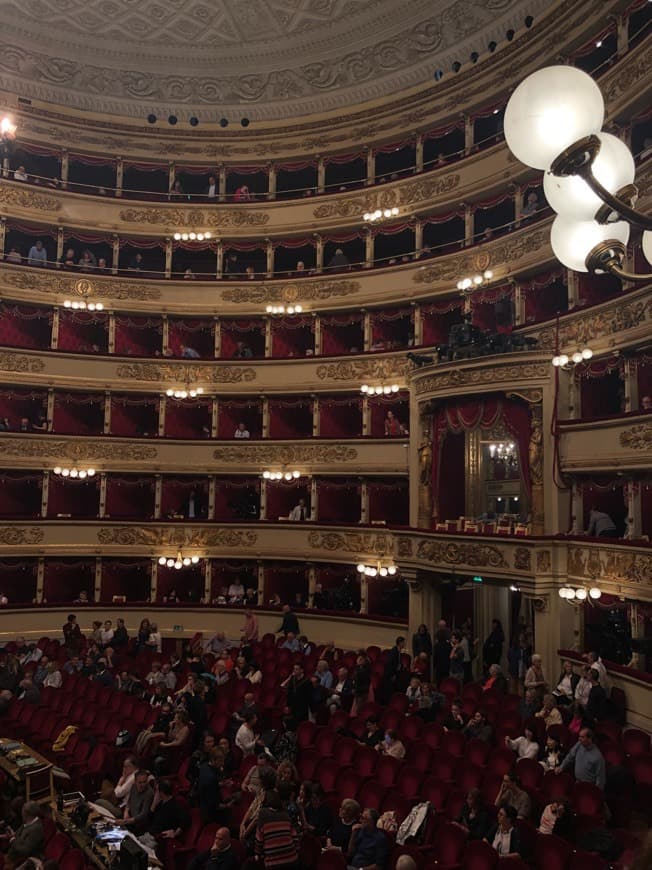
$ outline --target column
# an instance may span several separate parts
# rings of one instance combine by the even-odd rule
[[[360,614],[368,614],[368,591],[369,578],[364,573],[359,575],[360,579]]]
[[[371,313],[363,308],[363,351],[366,352],[370,351],[372,340]]]
[[[119,266],[120,249],[119,238],[117,235],[113,235],[112,252],[112,264],[111,271],[113,275],[118,274]]]
[[[104,404],[103,434],[108,435],[111,431],[111,395],[109,391],[105,391]]]
[[[567,280],[568,309],[571,310],[577,307],[579,299],[579,283],[578,274],[571,270],[567,270],[566,274]]]
[[[165,243],[165,278],[171,278],[172,272],[172,262],[173,250],[172,239],[166,236]]]
[[[308,607],[313,607],[313,599],[315,591],[316,581],[316,570],[314,565],[310,564],[308,568]]]
[[[272,355],[272,320],[269,316],[265,318],[265,349],[264,354],[265,358],[270,358]]]
[[[361,482],[361,511],[360,524],[366,524],[369,522],[369,498],[368,487],[366,481]]]
[[[175,183],[175,179],[176,171],[174,162],[169,162],[168,171],[168,189],[171,193]]]
[[[99,511],[98,515],[100,519],[105,518],[106,514],[107,481],[107,476],[105,472],[101,472],[99,476],[100,489],[99,498]]]
[[[421,257],[423,250],[423,221],[416,219],[414,223],[415,241],[415,258]]]
[[[623,15],[617,17],[617,55],[619,58],[624,56],[628,49],[628,17]]]
[[[2,217],[0,220],[0,254],[4,260],[6,240],[6,218]]]
[[[319,437],[320,429],[320,405],[319,398],[315,396],[312,402],[312,437]]]
[[[166,397],[164,394],[159,397],[158,427],[158,433],[159,437],[163,437],[165,432],[165,425],[166,403]]]
[[[217,398],[213,396],[212,400],[211,411],[211,438],[217,438],[218,431],[219,417],[219,402]]]
[[[274,164],[270,164],[268,168],[268,191],[267,200],[274,200],[276,197],[276,193],[277,173]]]
[[[262,404],[262,438],[265,439],[269,438],[269,400],[265,397],[263,397]]]
[[[579,419],[581,416],[581,382],[575,375],[575,371],[569,372],[563,372],[558,369],[559,385],[559,400],[560,410],[563,410],[563,404],[566,399],[568,403],[568,413],[570,419]]]
[[[418,303],[413,303],[413,325],[414,345],[418,347],[423,344],[423,326],[421,305]]]
[[[362,400],[362,437],[369,436],[371,427],[370,424],[370,415],[369,398],[365,393]]]
[[[161,515],[162,489],[162,475],[158,473],[155,477],[155,494],[154,517],[156,519],[160,519]]]
[[[221,356],[221,322],[219,317],[214,317],[214,358],[218,360]]]
[[[421,571],[399,567],[401,575],[408,583],[409,591],[408,646],[409,640],[421,624],[425,624],[433,635],[438,620],[441,616],[441,595],[439,587],[435,583],[434,578]]]
[[[367,179],[366,184],[369,188],[371,185],[376,183],[376,155],[373,148],[367,146]]]
[[[374,263],[374,236],[371,229],[367,228],[365,232],[365,257],[364,268],[371,268]]]
[[[217,244],[216,257],[216,278],[221,279],[223,274],[224,260],[224,248],[223,244],[220,239]]]
[[[481,644],[491,631],[492,619],[499,619],[504,629],[511,624],[511,593],[507,585],[495,585],[485,583],[481,584],[474,584],[473,595],[474,612],[473,623],[474,635],[479,638]],[[507,664],[508,636],[503,646],[503,655],[499,663],[505,672],[508,673]],[[482,647],[480,646],[478,653],[478,658],[482,669]],[[474,678],[479,678],[482,673],[476,673]]]
[[[55,351],[58,347],[59,330],[60,320],[60,310],[57,306],[53,310],[53,314],[51,334],[51,349]]]
[[[115,313],[110,311],[108,321],[108,354],[115,354]]]
[[[122,158],[118,156],[116,160],[116,169],[115,194],[117,198],[122,196],[123,183],[124,169]]]
[[[267,520],[267,480],[261,478],[260,489],[260,520]],[[260,602],[260,595],[259,600]]]
[[[47,514],[49,491],[49,486],[50,472],[46,470],[43,473],[42,489],[41,504],[41,518],[46,518]]]
[[[216,483],[215,476],[211,475],[209,478],[208,503],[208,519],[213,520],[215,516],[215,507],[216,487]]]
[[[37,561],[37,570],[36,593],[36,603],[43,603],[45,600],[43,595],[44,591],[45,567],[45,560],[43,557],[39,557]]]
[[[227,175],[226,170],[226,166],[223,164],[218,167],[219,201],[224,203],[226,200]]]
[[[321,319],[319,314],[315,314],[313,324],[314,322],[314,352],[315,356],[320,356],[322,352],[322,344],[321,323]]]
[[[642,533],[641,496],[641,489],[642,481],[631,479],[627,482],[624,493],[627,511],[627,526],[625,536],[629,538],[636,538],[640,537]]]
[[[206,604],[210,604],[211,599],[212,579],[212,560],[207,557],[204,561],[204,583],[202,603]]]
[[[471,206],[467,203],[461,203],[464,207],[464,246],[467,247],[473,244],[474,234],[474,215]]]
[[[525,322],[525,301],[521,286],[518,284],[514,284],[514,326],[522,326]]]
[[[410,486],[410,524],[414,527],[431,529],[433,519],[432,460],[432,413],[428,402],[418,406],[416,401],[410,401],[410,433],[419,433],[417,437],[410,438],[410,481],[418,481],[418,486]]]
[[[266,587],[266,580],[263,562],[259,562],[257,572],[257,579],[258,601],[259,606],[265,606],[266,599],[265,595]]]
[[[150,598],[150,602],[155,602],[157,598],[158,590],[158,564],[157,557],[154,557],[151,561],[151,575]]]
[[[474,142],[474,128],[473,119],[466,114],[463,114],[464,124],[465,152],[465,156],[467,156],[471,153]]]
[[[417,133],[415,141],[415,173],[422,173],[424,166],[424,141],[422,133]]]
[[[625,404],[624,408],[625,412],[629,412],[639,407],[639,403],[636,361],[626,356],[624,360],[624,364],[622,378],[624,386],[624,400]]]
[[[168,356],[167,355],[169,348],[169,323],[167,314],[162,314],[162,349],[164,356]]]
[[[317,480],[312,477],[310,484],[310,521],[317,521],[318,513],[318,495]]]
[[[583,499],[580,486],[577,481],[573,481],[571,491],[571,520],[572,524],[570,533],[575,535],[582,534],[584,527],[584,520]]]
[[[69,173],[69,156],[68,151],[64,149],[62,151],[60,160],[61,164],[61,180],[62,188],[66,190],[67,186]]]
[[[57,229],[57,244],[55,260],[58,263],[63,256],[64,250],[64,229],[60,225]]]
[[[49,422],[50,431],[54,431],[53,421],[54,413],[55,397],[53,388],[48,388],[47,399],[47,408],[46,415]]]
[[[266,239],[266,278],[270,279],[274,277],[274,249],[272,241],[270,239]]]
[[[324,243],[323,239],[320,235],[316,235],[315,255],[316,259],[315,261],[316,263],[315,269],[316,273],[320,273],[323,271],[324,261]]]
[[[534,599],[534,628],[535,652],[542,656],[543,673],[549,681],[553,681],[559,669],[559,662],[557,651],[561,647],[562,625],[563,616],[560,607],[571,607],[560,598],[555,590],[541,594],[535,594]]]
[[[318,157],[317,170],[317,193],[322,195],[325,191],[326,179],[326,169],[325,162],[323,157]]]
[[[465,512],[467,516],[473,517],[480,514],[480,489],[481,485],[480,474],[480,430],[465,430],[465,437]]]

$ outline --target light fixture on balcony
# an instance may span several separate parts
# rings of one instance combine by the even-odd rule
[[[516,461],[515,445],[513,442],[493,442],[488,445],[491,458],[508,463],[508,464]]]
[[[95,476],[96,472],[95,468],[80,469],[76,467],[67,467],[57,466],[53,468],[53,473],[58,476],[65,478],[80,479],[91,478]]]
[[[399,207],[390,207],[392,208],[378,209],[374,211],[363,214],[363,221],[366,223],[373,223],[384,219],[386,220],[395,217],[399,215]]]
[[[461,279],[457,282],[457,289],[463,293],[472,292],[473,289],[493,280],[493,272],[490,270],[485,270],[482,274],[478,273],[472,277],[468,277]]]
[[[104,305],[101,303],[87,302],[83,299],[79,300],[70,300],[66,299],[63,304],[64,308],[76,310],[101,311],[104,310]]]
[[[544,171],[544,191],[549,204],[557,213],[551,229],[551,246],[559,261],[573,271],[594,273],[609,272],[627,281],[641,282],[651,280],[652,274],[634,274],[623,268],[631,225],[643,228],[643,250],[647,260],[652,262],[652,219],[634,208],[639,192],[634,183],[635,163],[629,148],[618,138],[601,130],[605,112],[603,96],[598,86],[588,74],[572,66],[551,66],[529,75],[516,89],[507,104],[504,121],[505,138],[510,149],[517,159],[529,166]]]
[[[276,315],[280,315],[287,314],[292,315],[301,313],[303,309],[302,305],[298,304],[284,306],[286,305],[270,305],[272,304],[266,306],[266,313]]]
[[[371,386],[363,383],[360,388],[361,393],[369,396],[378,395],[388,395],[398,393],[400,389],[399,385],[395,384],[389,385],[377,385]]]
[[[159,566],[164,566],[178,570],[188,566],[198,564],[200,560],[200,557],[195,555],[191,556],[184,556],[180,550],[177,553],[176,557],[167,556],[163,555],[159,557],[158,562]]]
[[[278,471],[265,470],[262,474],[263,479],[268,480],[281,480],[290,481],[301,477],[301,472],[295,468],[294,470]]]
[[[192,388],[187,384],[184,388],[170,388],[166,390],[166,396],[172,398],[180,399],[195,398],[204,394],[204,389],[200,387]]]
[[[559,597],[571,603],[583,603],[589,599],[589,603],[596,601],[601,598],[602,593],[599,587],[593,586],[589,588],[581,587],[563,586],[558,591]]]
[[[397,575],[398,569],[396,565],[392,563],[388,564],[383,564],[380,560],[374,565],[360,563],[356,565],[356,569],[359,574],[369,577],[374,577],[379,576],[383,577]]]
[[[173,236],[175,241],[202,241],[211,239],[212,235],[211,232],[183,231],[185,232],[175,232]]]
[[[556,354],[551,361],[554,367],[566,370],[571,370],[576,365],[589,360],[593,357],[593,352],[589,347],[585,347],[582,349],[576,351],[569,356],[568,354]]]
[[[8,116],[4,116],[0,122],[0,137],[3,139],[10,139],[15,137],[16,130],[17,128],[12,119]]]

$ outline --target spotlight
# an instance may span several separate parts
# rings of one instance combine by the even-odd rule
[[[194,116],[189,119],[189,122],[190,126],[194,127],[198,126],[199,122],[198,118]]]
[[[248,127],[250,123],[249,119],[245,117],[241,119],[241,126],[244,128]]]
[[[470,54],[470,59],[473,64],[477,63],[479,56],[478,52],[474,51]]]
[[[442,70],[440,69],[439,69],[434,72],[434,80],[438,82],[442,79],[444,74]]]
[[[525,18],[524,24],[525,23],[525,27],[529,29],[532,25],[534,20],[533,16],[529,15]]]
[[[150,114],[147,116],[147,120],[149,124],[155,124],[157,120],[157,116],[154,114]]]
[[[168,123],[173,126],[177,124],[178,120],[177,116],[173,115],[168,116]]]
[[[497,43],[495,41],[491,41],[488,45],[488,49],[490,53],[494,53],[497,47]]]
[[[510,28],[506,33],[506,37],[507,41],[511,42],[514,38],[515,32],[514,30]]]
[[[227,127],[229,123],[228,119],[223,117],[219,120],[220,127],[225,128]]]
[[[452,69],[454,73],[456,73],[460,71],[462,65],[460,62],[456,61],[452,64]]]

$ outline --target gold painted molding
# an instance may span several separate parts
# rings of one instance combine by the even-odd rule
[[[394,549],[394,539],[392,533],[356,532],[348,532],[344,533],[311,531],[308,536],[308,545],[313,549],[318,549],[333,552],[341,552],[361,554],[366,553],[371,553],[379,557],[391,555]]]
[[[191,365],[180,362],[167,364],[149,363],[127,363],[119,365],[117,369],[117,374],[119,378],[153,382],[166,382],[183,380],[184,383],[208,382],[213,384],[251,382],[256,380],[256,372],[254,368],[250,367],[204,364]]]
[[[264,284],[251,287],[230,288],[223,291],[221,295],[223,300],[237,304],[250,303],[258,304],[262,306],[275,302],[292,303],[302,303],[308,301],[318,301],[337,296],[343,298],[354,295],[360,291],[361,285],[359,281],[347,279],[324,279],[320,281],[303,279],[282,284]]]
[[[410,367],[410,363],[405,357],[405,351],[391,358],[366,360],[362,359],[345,360],[338,362],[319,365],[316,372],[317,376],[320,380],[354,380],[364,378],[372,379],[401,378],[406,376]]]
[[[246,464],[260,464],[319,463],[335,463],[352,462],[358,459],[358,450],[349,446],[339,445],[306,444],[288,445],[281,445],[242,444],[229,447],[216,448],[213,452],[214,459],[219,461]]]
[[[100,528],[97,532],[98,543],[105,545],[136,546],[209,548],[214,547],[251,547],[256,544],[257,535],[254,531],[245,529],[213,528],[156,527],[152,528],[127,526]]]
[[[92,295],[108,299],[136,301],[153,301],[161,298],[161,290],[151,287],[144,281],[130,282],[115,278],[102,279],[95,276],[82,279],[39,270],[21,271],[10,268],[0,269],[0,279],[3,285],[21,290],[34,291],[36,299],[44,294],[59,295],[63,297],[74,295]]]
[[[535,362],[512,363],[499,356],[455,362],[455,366],[468,365],[464,368],[450,368],[451,364],[445,364],[449,371],[419,377],[416,370],[412,377],[417,395],[436,392],[453,387],[470,387],[495,385],[497,389],[503,389],[504,382],[519,382],[525,380],[550,380],[550,367],[549,363]],[[475,367],[469,367],[474,363]]]
[[[498,547],[485,543],[476,542],[468,543],[455,541],[421,540],[418,545],[416,553],[416,559],[430,562],[456,566],[465,565],[476,568],[477,567],[488,566],[492,568],[508,568],[509,566],[502,551]]]
[[[96,440],[91,441],[53,440],[52,436],[26,440],[21,438],[3,437],[0,441],[0,453],[4,456],[67,459],[75,461],[105,460],[120,461],[150,461],[158,458],[158,449],[152,446],[124,445]]]
[[[0,182],[0,203],[4,208],[13,206],[24,209],[38,211],[59,212],[61,209],[61,201],[54,195],[45,195],[37,188],[25,186],[15,186]]]
[[[0,350],[0,370],[19,373],[39,373],[44,371],[45,367],[45,363],[43,359],[16,352]]]
[[[11,546],[33,545],[41,543],[44,538],[44,533],[42,529],[33,527],[29,528],[11,527],[0,528],[0,544]]]
[[[619,439],[621,446],[636,450],[652,450],[652,423],[643,423],[634,426],[620,434]]]
[[[252,227],[264,227],[270,222],[270,213],[240,209],[211,209],[204,211],[192,208],[183,209],[175,208],[146,207],[124,209],[120,211],[120,218],[123,222],[151,225],[162,225],[176,228],[199,226],[206,227],[217,231],[230,229]]]

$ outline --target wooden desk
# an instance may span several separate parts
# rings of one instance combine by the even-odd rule
[[[65,832],[95,867],[105,870],[119,864],[119,852],[111,852],[107,846],[94,839],[88,832],[77,827],[72,820],[72,809],[60,811],[56,807],[53,811],[53,816],[59,828]],[[148,855],[148,866],[163,867],[162,863],[155,857]],[[91,812],[87,824],[104,820],[98,814]]]
[[[19,742],[20,746],[13,750],[7,755],[0,751],[0,769],[17,782],[25,784],[26,801],[33,800],[53,804],[55,798],[54,787],[54,766],[48,759],[22,742],[8,738],[1,738],[0,746]],[[34,758],[37,764],[21,767],[16,756]]]

